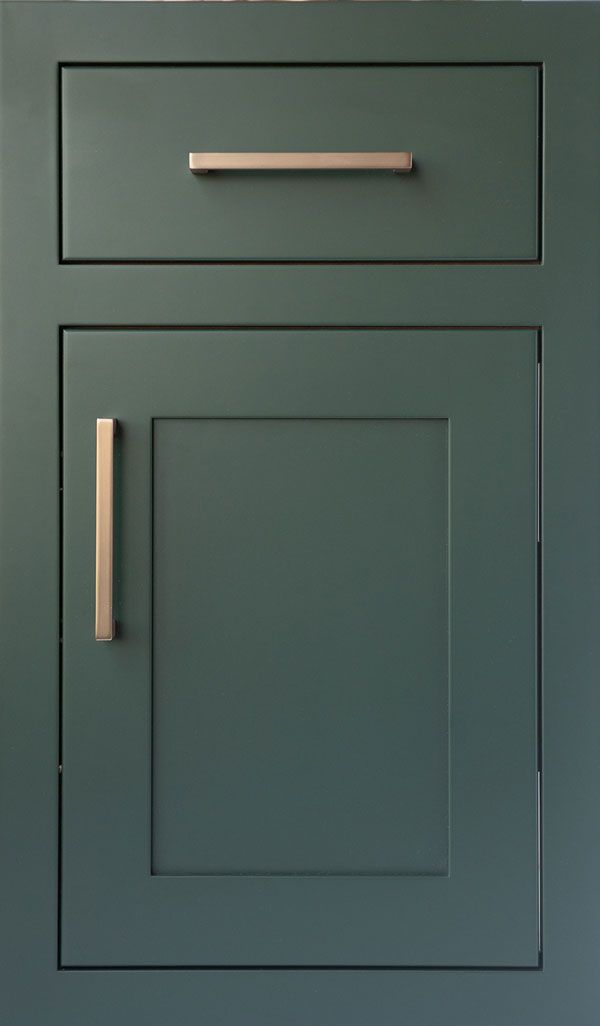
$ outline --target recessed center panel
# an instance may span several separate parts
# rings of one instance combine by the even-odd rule
[[[447,874],[448,866],[448,422],[432,419],[167,419],[154,421],[153,511],[153,873],[158,874]]]

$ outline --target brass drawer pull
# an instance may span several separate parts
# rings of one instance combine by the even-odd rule
[[[412,152],[226,152],[189,152],[189,169],[196,174],[203,174],[213,171],[343,170],[380,170],[398,173],[411,171],[413,165]]]
[[[117,421],[112,419],[97,419],[96,424],[96,543],[95,610],[95,640],[100,641],[111,641],[116,633],[113,617],[113,552],[114,458],[114,438]]]

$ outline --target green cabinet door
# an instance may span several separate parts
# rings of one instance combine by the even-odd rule
[[[0,0],[0,1024],[8,1026],[596,1026],[600,1019],[600,815],[600,288],[600,3],[85,3]],[[409,174],[347,169],[190,173],[190,152],[234,153],[413,154]],[[112,641],[95,641],[96,421],[113,420],[112,592],[117,630]]]
[[[534,331],[265,330],[67,331],[64,342],[64,643],[62,959],[65,965],[534,966],[538,965],[536,581],[537,521],[537,336]],[[112,642],[96,643],[93,628],[95,419],[116,417],[115,591],[117,632]]]

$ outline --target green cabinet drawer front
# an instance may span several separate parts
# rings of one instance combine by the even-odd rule
[[[62,157],[63,257],[68,260],[327,261],[379,261],[534,260],[538,258],[538,68],[534,66],[432,66],[292,67],[66,67],[62,73]],[[415,163],[412,173],[396,175],[388,172],[225,172],[196,176],[188,170],[189,151],[393,151],[412,150]]]
[[[62,961],[65,965],[536,966],[538,957],[536,785],[536,333],[524,330],[68,330],[65,341],[64,642]],[[94,442],[96,417],[117,417],[115,596],[119,634],[109,645],[93,640]]]

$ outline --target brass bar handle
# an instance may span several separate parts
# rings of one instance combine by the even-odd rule
[[[114,516],[114,438],[117,420],[101,418],[96,420],[96,560],[95,583],[95,640],[100,641],[109,641],[114,638],[115,628],[113,617],[113,538]]]
[[[413,157],[412,152],[189,152],[189,168],[195,174],[205,174],[212,171],[344,170],[378,170],[399,173],[412,171]]]

